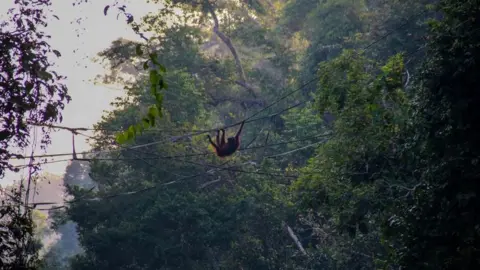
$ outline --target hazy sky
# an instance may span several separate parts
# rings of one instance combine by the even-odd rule
[[[63,121],[60,125],[70,127],[84,127],[91,128],[100,118],[104,110],[111,109],[109,104],[115,97],[123,94],[121,90],[117,90],[98,85],[94,85],[92,80],[96,74],[102,74],[104,69],[98,64],[93,63],[90,59],[100,51],[108,47],[116,39],[120,37],[135,40],[140,40],[127,25],[122,15],[117,19],[115,10],[111,10],[109,16],[104,16],[103,9],[107,4],[112,4],[116,0],[97,0],[75,6],[71,5],[75,0],[53,0],[53,14],[58,16],[60,20],[52,19],[48,26],[47,31],[52,37],[49,44],[62,53],[61,59],[53,59],[57,65],[56,71],[60,74],[68,76],[67,84],[72,100],[63,112]],[[48,149],[48,154],[61,153],[72,153],[71,134],[65,130],[52,133],[52,144]],[[156,8],[153,4],[146,4],[147,1],[117,0],[127,6],[127,10],[137,19]],[[63,162],[44,165],[44,171],[59,174],[64,173],[67,162]],[[78,153],[90,149],[83,136],[76,136],[76,149]],[[0,185],[9,184],[20,179],[22,174],[8,173],[4,179],[0,179]],[[4,19],[7,10],[15,0],[0,0],[0,19]],[[20,165],[26,164],[27,160],[20,160],[14,163]],[[44,154],[40,149],[36,149],[35,154]],[[55,157],[54,160],[66,159],[70,157]],[[26,149],[26,154],[30,155],[31,149]],[[80,24],[76,23],[76,19],[80,19]]]

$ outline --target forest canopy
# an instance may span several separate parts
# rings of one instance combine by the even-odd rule
[[[110,5],[103,10],[105,16],[125,15],[126,22],[143,42],[119,39],[98,54],[98,58],[110,71],[96,79],[104,84],[123,84],[125,93],[95,126],[95,135],[91,140],[92,152],[76,159],[67,167],[64,179],[66,193],[74,198],[49,211],[55,215],[55,225],[75,221],[82,252],[59,264],[58,249],[52,249],[37,265],[42,269],[403,269],[480,269],[480,199],[479,168],[480,152],[479,95],[475,95],[480,67],[480,1],[427,0],[379,1],[312,0],[178,1],[156,1],[158,8],[142,18],[134,18],[128,11],[128,6]],[[244,120],[240,150],[227,158],[217,157],[205,136],[225,127],[228,136],[233,136]],[[16,93],[32,89],[1,77],[2,91]],[[41,76],[36,80],[52,82],[49,89],[57,90],[59,108],[68,97],[62,85]],[[56,120],[47,110],[46,123]],[[0,137],[7,144],[12,137]]]

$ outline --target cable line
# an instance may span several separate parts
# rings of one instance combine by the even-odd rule
[[[291,143],[300,142],[330,135],[330,133],[325,133],[327,134],[323,134],[312,136],[296,139],[297,140],[286,141],[265,145],[257,146],[253,146],[245,148],[240,148],[239,150],[245,150],[258,149],[287,144]],[[172,158],[191,157],[207,155],[211,154],[215,154],[214,152],[208,151],[207,152],[192,154],[176,155],[168,156],[164,156],[161,158]],[[48,154],[42,155],[38,155],[32,157],[36,158],[60,157],[63,156],[71,156],[73,155],[72,151],[67,153]],[[76,154],[87,154],[99,152],[100,151],[87,151],[78,153]],[[110,158],[99,158],[98,160],[116,160],[116,158],[108,159]],[[17,157],[11,159],[28,159],[31,157]],[[125,150],[130,150],[133,148],[125,147]],[[114,151],[119,151],[117,150],[111,150]],[[65,160],[70,160],[69,158]],[[96,158],[91,158],[94,159]]]

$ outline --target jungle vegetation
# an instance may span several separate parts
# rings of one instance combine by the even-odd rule
[[[474,93],[480,85],[480,1],[426,0],[316,0],[182,1],[162,1],[158,9],[143,18],[129,17],[128,7],[111,5],[104,9],[106,16],[114,16],[115,9],[125,13],[126,23],[144,39],[141,43],[120,38],[98,54],[98,60],[109,67],[110,73],[96,79],[106,84],[123,84],[126,95],[114,101],[115,109],[105,114],[95,127],[95,136],[91,139],[92,153],[75,159],[67,169],[64,180],[66,192],[75,199],[52,211],[56,217],[55,224],[72,221],[78,225],[78,236],[83,252],[56,266],[55,252],[50,252],[41,260],[20,260],[36,269],[210,269],[480,269],[480,181],[480,109],[480,95]],[[24,144],[29,122],[53,123],[57,121],[60,105],[69,96],[51,73],[41,72],[26,74],[32,70],[43,70],[48,66],[41,53],[30,55],[33,67],[13,66],[10,54],[2,52],[0,81],[4,132],[0,132],[2,167],[8,169],[9,143]],[[223,126],[232,135],[242,120],[247,120],[243,131],[241,149],[230,158],[217,158],[205,137]],[[24,34],[32,28],[9,33],[0,31],[0,51],[9,52],[43,45]],[[18,216],[17,200],[8,202],[5,213],[23,222],[26,233],[10,238],[23,239],[31,234],[31,210]],[[46,87],[57,100],[46,97],[35,103],[34,87]],[[32,81],[24,84],[14,77],[25,73]],[[12,254],[26,253],[24,244],[11,250]],[[28,111],[34,111],[34,119],[22,120]],[[88,175],[94,183],[81,182]]]

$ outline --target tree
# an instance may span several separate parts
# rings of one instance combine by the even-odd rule
[[[0,174],[3,175],[5,169],[17,171],[8,161],[11,157],[22,157],[11,152],[11,147],[25,148],[29,142],[29,133],[32,125],[46,126],[62,120],[60,111],[64,108],[65,102],[71,100],[66,87],[61,81],[66,78],[60,75],[52,69],[53,64],[47,59],[53,55],[60,57],[60,52],[52,49],[47,42],[49,37],[41,28],[47,26],[45,9],[51,5],[50,1],[15,1],[16,7],[9,11],[10,21],[0,22],[0,68],[2,72],[0,76],[0,113],[2,117],[2,129],[0,133]],[[48,130],[43,128],[42,147],[46,147],[49,141]]]
[[[476,161],[480,156],[479,121],[480,111],[477,105],[480,99],[477,89],[480,85],[477,79],[480,55],[479,11],[480,5],[479,1],[453,1],[445,0],[440,2],[439,9],[443,18],[439,21],[432,21],[425,61],[417,82],[413,124],[406,137],[401,157],[410,163],[417,183],[410,199],[402,201],[386,223],[387,233],[397,261],[403,267],[409,269],[476,269],[480,267],[479,221],[480,201],[479,169]]]
[[[41,247],[40,243],[34,234],[35,227],[32,215],[32,210],[28,208],[24,210],[19,206],[22,197],[19,189],[13,188],[7,191],[11,194],[6,198],[2,198],[0,206],[0,248],[1,252],[0,261],[0,268],[8,270],[20,269],[33,270],[37,268],[39,262],[37,254]]]
[[[18,171],[9,161],[14,157],[23,158],[23,156],[15,154],[16,150],[26,148],[30,142],[30,131],[32,126],[42,126],[41,148],[45,148],[50,142],[48,126],[62,120],[61,111],[70,99],[68,95],[66,86],[62,83],[64,77],[56,73],[52,68],[53,64],[49,59],[53,54],[60,58],[60,52],[52,49],[47,42],[49,36],[41,29],[47,26],[47,16],[46,9],[51,5],[50,1],[22,1],[16,0],[14,8],[9,10],[10,20],[0,22],[0,113],[1,117],[0,138],[0,178],[4,176],[5,170]],[[22,207],[23,201],[22,187],[17,191],[4,198],[0,207],[0,248],[1,252],[0,269],[36,269],[38,261],[37,255],[39,244],[34,237],[34,228],[31,209],[27,207]],[[30,176],[38,169],[40,165],[31,163]]]
[[[324,143],[317,146],[315,153],[308,161],[308,165],[301,169],[302,175],[292,186],[297,195],[300,209],[308,209],[316,214],[310,217],[310,226],[322,228],[328,232],[321,236],[315,235],[311,237],[324,239],[318,241],[330,243],[328,248],[321,246],[312,246],[335,254],[337,266],[343,269],[354,269],[363,265],[370,269],[375,267],[376,259],[386,258],[386,253],[378,239],[381,232],[379,228],[384,215],[392,201],[391,197],[403,191],[395,186],[407,184],[386,169],[390,161],[389,150],[395,147],[391,140],[396,137],[406,124],[408,108],[408,99],[403,91],[402,76],[404,69],[402,55],[394,56],[383,66],[359,53],[347,49],[338,57],[331,61],[322,63],[320,67],[318,90],[315,96],[318,119],[327,110],[337,117],[332,125],[332,135]],[[336,229],[330,232],[332,226]]]
[[[477,57],[477,3],[442,0],[443,13],[429,12],[425,5],[434,1],[327,1],[256,1],[238,2],[174,1],[144,18],[138,28],[153,34],[146,45],[120,39],[99,55],[109,62],[113,74],[102,79],[124,83],[128,98],[116,100],[114,109],[99,122],[94,148],[104,152],[90,156],[90,175],[97,189],[68,187],[68,193],[76,198],[62,214],[79,224],[80,242],[86,253],[73,258],[74,269],[372,269],[448,269],[468,269],[477,266],[477,209],[477,138],[475,117]],[[246,109],[267,104],[246,98],[252,91],[262,100],[271,100],[277,106],[260,111],[265,115],[246,124],[243,139],[246,147],[227,160],[220,160],[208,151],[204,133],[189,133],[229,124],[250,114]],[[149,67],[152,56],[169,68],[160,78],[170,87],[162,93],[162,117],[156,126],[136,136],[125,145],[112,144],[114,133],[141,121],[148,105],[157,100],[150,95],[151,77],[144,69]],[[424,21],[432,15],[442,15],[446,19],[433,24],[432,32],[426,38]],[[424,40],[430,40],[425,65],[417,70],[418,58],[412,54],[422,55]],[[319,84],[295,88],[314,75]],[[87,166],[77,170],[73,165],[68,171],[84,174]],[[167,14],[175,18],[171,24],[165,23]],[[132,75],[132,81],[122,81],[125,75]],[[456,173],[462,182],[453,178],[452,172]]]

